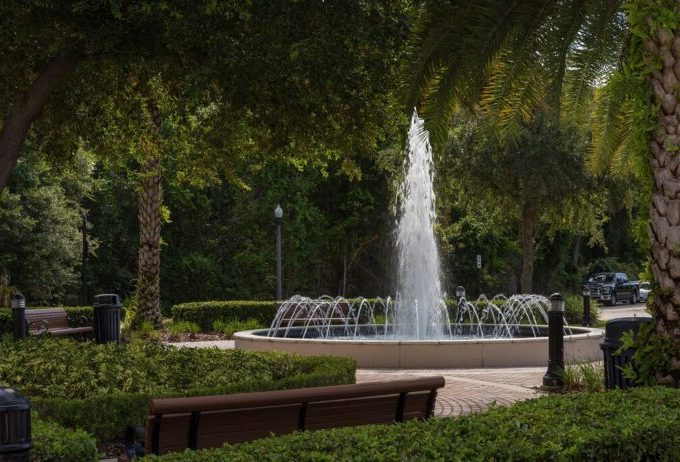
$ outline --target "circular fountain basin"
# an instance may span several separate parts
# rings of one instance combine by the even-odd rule
[[[479,368],[545,366],[548,361],[548,347],[547,326],[536,326],[538,336],[503,338],[473,338],[430,340],[402,340],[380,339],[294,338],[297,330],[300,334],[303,328],[297,327],[290,329],[287,337],[268,336],[268,329],[238,332],[234,336],[236,348],[253,351],[278,351],[309,355],[349,356],[355,359],[359,368],[402,368],[406,369]],[[572,327],[570,335],[564,335],[564,354],[566,363],[603,360],[599,344],[603,341],[604,331],[596,328]]]

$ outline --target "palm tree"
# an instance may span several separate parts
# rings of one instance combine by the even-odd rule
[[[162,176],[160,142],[160,129],[161,123],[160,112],[152,100],[148,100],[146,106],[147,111],[148,127],[141,135],[139,145],[142,158],[141,175],[138,197],[139,246],[138,257],[137,296],[138,309],[136,322],[148,321],[156,328],[162,327],[162,317],[160,307],[160,248],[162,219],[161,214],[161,209],[163,197],[161,180]]]
[[[591,124],[596,128],[593,138],[594,165],[606,164],[608,159],[632,152],[647,159],[652,182],[650,216],[651,268],[656,288],[651,307],[655,321],[655,334],[668,345],[665,363],[656,368],[657,381],[674,383],[672,372],[680,370],[680,156],[675,155],[680,147],[680,113],[676,91],[680,77],[680,2],[668,0],[435,0],[424,5],[415,31],[407,73],[410,102],[419,106],[436,140],[444,141],[452,114],[462,106],[480,111],[497,126],[503,139],[512,140],[519,127],[539,108],[558,117]]]

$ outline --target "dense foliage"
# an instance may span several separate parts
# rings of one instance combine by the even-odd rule
[[[642,460],[671,461],[680,458],[680,435],[675,429],[680,423],[680,391],[666,388],[640,388],[624,392],[618,391],[603,393],[550,396],[519,403],[507,408],[496,408],[482,414],[454,419],[431,419],[425,422],[411,422],[388,426],[368,426],[297,434],[236,445],[227,445],[222,449],[179,453],[148,460],[177,461],[206,461],[286,460],[309,461],[358,460],[460,460],[470,461],[511,460],[516,461],[561,460],[597,461],[606,460]]]
[[[349,358],[305,357],[279,353],[259,353],[236,350],[198,349],[180,349],[153,343],[136,342],[129,345],[98,345],[92,342],[77,342],[72,340],[44,338],[15,342],[8,340],[2,341],[3,361],[0,365],[0,385],[14,387],[30,398],[41,417],[52,419],[68,427],[85,429],[104,439],[121,436],[127,425],[143,423],[149,399],[153,397],[201,395],[354,383],[355,362]]]
[[[278,304],[271,301],[208,301],[204,302],[195,302],[176,305],[172,306],[172,316],[174,321],[184,321],[196,323],[204,331],[211,331],[216,321],[220,321],[224,322],[232,320],[245,321],[249,319],[254,319],[264,325],[269,326],[274,318]]]
[[[30,455],[31,462],[93,462],[99,460],[95,438],[85,431],[64,428],[58,424],[40,419],[34,415],[31,422],[32,430],[32,441],[33,445]]]

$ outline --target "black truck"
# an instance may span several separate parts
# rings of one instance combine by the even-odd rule
[[[595,274],[588,279],[587,286],[589,290],[591,298],[601,301],[609,305],[615,305],[618,301],[627,300],[632,304],[636,304],[640,297],[638,281],[629,281],[627,274],[618,272],[604,272]]]

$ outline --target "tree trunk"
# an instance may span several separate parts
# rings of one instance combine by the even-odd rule
[[[521,213],[519,227],[519,235],[522,248],[522,269],[520,281],[520,288],[522,293],[527,294],[532,293],[533,289],[532,283],[533,279],[534,259],[534,245],[536,218],[537,212],[532,208],[528,206],[523,206]]]
[[[67,74],[73,69],[78,60],[72,56],[56,56],[47,66],[21,97],[15,103],[4,122],[0,134],[0,192],[7,185],[10,175],[17,162],[24,140],[33,121],[39,116],[47,101],[63,78]]]
[[[159,142],[160,114],[151,101],[148,105],[151,120],[149,122],[150,128],[149,132],[142,135],[140,146],[144,159],[138,202],[139,240],[137,291],[138,321],[147,321],[157,328],[162,327],[162,317],[160,307],[160,249],[161,227],[161,207],[163,199],[161,181],[162,175]]]
[[[680,31],[676,31],[675,35],[662,28],[645,42],[648,58],[657,60],[663,63],[662,70],[653,72],[649,77],[659,108],[657,118],[657,130],[650,143],[651,153],[650,163],[653,175],[652,198],[650,214],[651,254],[652,258],[651,267],[654,281],[657,285],[651,306],[655,324],[656,333],[668,341],[669,347],[668,351],[677,351],[680,344],[680,156],[678,152],[680,145],[680,109],[676,95],[680,74]],[[680,369],[680,357],[671,358],[671,367],[673,374],[657,373],[657,380],[666,384],[677,384],[675,377]]]

